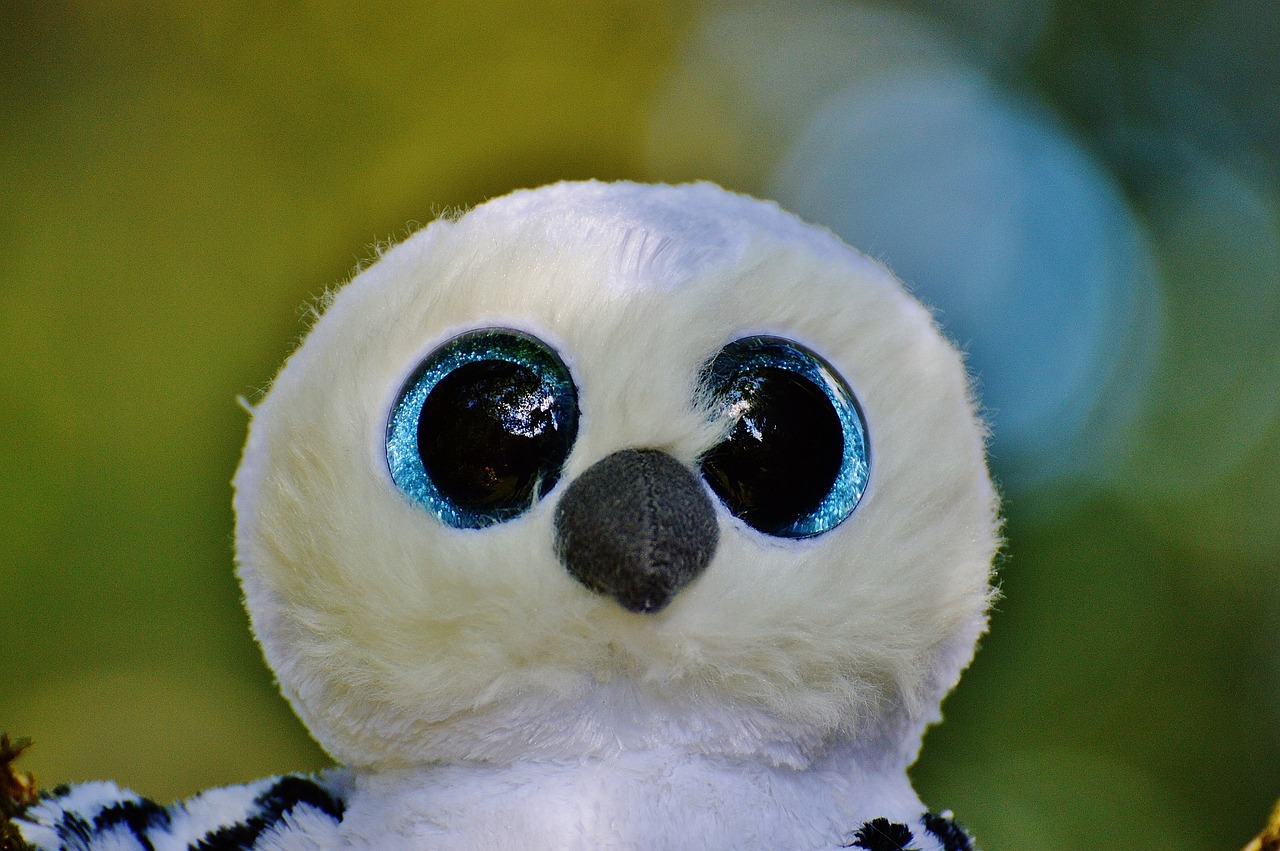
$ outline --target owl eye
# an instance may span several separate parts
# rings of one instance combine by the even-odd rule
[[[828,532],[851,514],[865,491],[869,473],[869,452],[866,425],[853,392],[830,364],[800,344],[777,337],[757,336],[738,340],[724,347],[701,372],[700,392],[713,414],[730,424],[727,436],[702,456],[701,471],[704,479],[730,512],[759,531],[776,537],[805,538]]]
[[[482,528],[523,514],[554,487],[577,435],[578,415],[577,392],[566,365],[550,347],[532,336],[506,329],[482,329],[453,338],[428,355],[408,379],[392,409],[387,429],[386,450],[392,479],[401,490],[448,525],[458,528]]]

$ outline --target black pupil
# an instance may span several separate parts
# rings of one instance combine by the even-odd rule
[[[483,360],[462,365],[440,380],[427,396],[418,423],[418,447],[424,469],[443,495],[463,510],[482,512],[522,510],[554,485],[569,448],[569,439],[557,418],[555,396],[534,371],[521,365],[501,360]]]
[[[704,456],[701,469],[711,488],[734,514],[763,533],[778,534],[817,509],[836,479],[843,462],[844,442],[841,420],[824,392],[809,380],[793,372],[775,367],[760,367],[734,377],[720,394],[720,402],[738,418],[729,436]]]

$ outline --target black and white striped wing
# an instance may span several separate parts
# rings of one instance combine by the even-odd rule
[[[334,772],[316,777],[292,775],[206,791],[186,800],[165,807],[109,782],[91,782],[56,788],[15,820],[25,841],[41,851],[163,851],[170,849],[195,849],[199,851],[289,851],[332,847],[348,793],[346,773]]]
[[[977,851],[969,835],[953,818],[949,811],[940,814],[926,813],[914,824],[897,823],[885,818],[878,818],[867,821],[855,832],[850,842],[842,847],[875,851],[923,851],[935,849],[939,851]]]

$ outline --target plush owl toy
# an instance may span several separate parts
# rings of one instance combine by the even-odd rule
[[[255,410],[235,488],[239,574],[254,629],[285,696],[341,769],[210,791],[165,808],[103,782],[55,790],[16,822],[25,840],[38,848],[361,849],[970,849],[970,839],[946,814],[927,813],[905,773],[985,626],[997,532],[996,499],[984,462],[984,437],[959,356],[889,271],[771,204],[702,184],[675,186],[581,182],[518,192],[433,224],[388,251],[334,296]]]

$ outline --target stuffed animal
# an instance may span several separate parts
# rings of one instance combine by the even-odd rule
[[[997,500],[985,466],[984,437],[961,360],[921,305],[881,266],[775,206],[712,186],[580,182],[516,192],[432,225],[392,248],[336,294],[255,409],[235,487],[237,566],[254,631],[287,699],[340,768],[208,791],[166,808],[106,783],[81,783],[41,799],[16,824],[37,849],[412,849],[971,849],[969,837],[947,814],[926,811],[906,772],[986,625],[992,557],[998,543]]]

